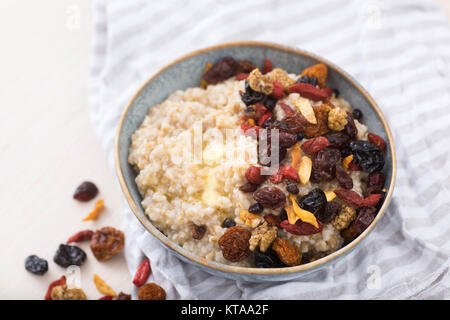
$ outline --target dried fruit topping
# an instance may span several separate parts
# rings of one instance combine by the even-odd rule
[[[66,284],[62,284],[64,285],[59,285],[54,287],[51,292],[51,300],[87,300],[87,299],[86,295],[82,289],[78,288],[68,288]]]
[[[301,97],[296,100],[295,100],[294,104],[295,106],[309,123],[313,124],[317,124],[317,121],[315,113],[311,103],[310,100]]]
[[[258,125],[264,128],[269,127],[271,123],[272,115],[272,114],[273,113],[269,112],[260,117],[258,121]]]
[[[280,82],[276,81],[273,81],[273,89],[271,95],[272,97],[276,99],[280,99],[284,98],[285,95],[283,86]]]
[[[131,300],[131,295],[129,294],[125,294],[127,293],[120,292],[117,297],[117,300]]]
[[[255,214],[259,214],[263,212],[264,208],[261,204],[257,203],[255,203],[251,205],[248,210],[249,212]]]
[[[236,75],[236,80],[240,80],[239,81],[247,79],[249,75],[249,73],[240,73]]]
[[[281,168],[281,172],[284,178],[289,179],[296,182],[299,182],[299,178],[298,173],[295,169],[290,166],[284,166]]]
[[[282,148],[289,148],[293,146],[297,141],[297,136],[294,134],[282,131],[279,131],[279,147]]]
[[[293,194],[295,195],[299,193],[299,189],[298,189],[297,185],[290,180],[289,179],[285,181],[286,186],[286,190],[291,194]]]
[[[77,187],[73,196],[74,199],[85,202],[90,200],[94,198],[98,193],[98,189],[94,183],[87,181],[86,181]]]
[[[284,89],[287,89],[292,85],[296,83],[296,81],[289,76],[285,71],[279,68],[274,68],[270,73],[269,78],[272,80],[277,82],[281,84]]]
[[[279,227],[280,224],[282,219],[280,217],[273,214],[269,214],[264,216],[264,220],[271,225],[273,225]]]
[[[270,110],[273,110],[275,107],[278,101],[277,99],[271,96],[266,96],[263,101],[264,106]]]
[[[362,170],[361,167],[352,161],[352,163],[351,161],[348,165],[348,170],[353,171],[360,171]]]
[[[313,155],[315,154],[321,150],[329,146],[329,141],[324,137],[320,136],[318,137],[309,139],[302,144],[301,148],[306,154]]]
[[[361,200],[359,207],[370,206],[371,206],[375,207],[380,201],[383,196],[382,194],[372,194],[367,197]]]
[[[281,122],[287,129],[289,131],[293,133],[297,133],[297,134],[304,131],[308,122],[307,121],[301,114],[287,114],[281,121]],[[280,103],[279,105],[286,105],[281,103]]]
[[[332,108],[328,114],[328,126],[331,130],[336,131],[340,131],[344,130],[344,129],[347,124],[347,116],[346,112],[339,108]]]
[[[95,232],[91,240],[90,247],[94,255],[98,261],[105,261],[110,259],[122,250],[124,246],[124,236],[123,232],[114,228],[110,227],[103,227]]]
[[[239,190],[247,193],[256,191],[258,187],[258,185],[248,182],[243,185],[239,187]]]
[[[281,207],[285,204],[286,200],[286,196],[279,188],[275,187],[267,186],[268,187],[263,187],[259,189],[253,193],[253,197],[255,201],[259,203],[266,208],[270,208],[273,209]]]
[[[352,139],[356,139],[358,134],[358,130],[354,121],[354,119],[351,113],[349,112],[347,112],[347,118],[346,116],[347,123],[344,129],[344,132]]]
[[[316,157],[314,161],[314,166],[316,177],[315,175],[314,180],[318,182],[331,180],[335,175],[335,166],[339,163],[340,159],[340,154],[339,150],[331,148],[325,148],[317,153]]]
[[[366,195],[369,195],[373,193],[379,193],[382,191],[384,184],[385,181],[384,174],[380,172],[377,172],[369,174],[367,181]]]
[[[341,232],[342,237],[343,237],[346,244],[352,241],[368,227],[373,221],[375,217],[376,209],[372,207],[364,207],[359,210],[357,218],[351,223],[349,227]]]
[[[318,84],[318,79],[316,77],[312,76],[311,77],[307,76],[302,76],[298,78],[296,82],[299,83],[305,83],[315,86],[319,85]]]
[[[53,288],[57,286],[61,286],[66,284],[66,278],[67,277],[63,276],[62,277],[55,281],[51,282],[48,288],[44,299],[47,300],[52,300],[51,295]]]
[[[331,89],[333,90],[334,97],[337,98],[340,96],[340,91],[336,88]]]
[[[193,230],[193,236],[192,234],[193,239],[197,240],[201,240],[205,234],[207,230],[206,226],[202,225],[200,226],[194,225]]]
[[[373,133],[368,133],[368,141],[373,144],[375,145],[382,150],[386,150],[386,142],[379,136]]]
[[[327,67],[324,63],[320,63],[315,65],[314,65],[305,69],[302,71],[301,76],[304,76],[313,77],[317,78],[319,86],[324,89],[328,73]]]
[[[352,114],[354,118],[355,119],[360,120],[363,116],[363,114],[361,110],[359,109],[354,109],[352,113]]]
[[[114,297],[117,295],[113,289],[99,276],[96,274],[94,274],[93,279],[93,281],[96,287],[99,292],[105,295],[109,295]]]
[[[336,195],[342,200],[353,206],[358,208],[366,206],[371,206],[375,207],[380,200],[382,196],[381,194],[372,194],[367,197],[363,199],[359,194],[354,191],[350,190],[335,190]]]
[[[225,259],[232,262],[236,262],[241,261],[249,256],[250,252],[249,247],[249,240],[252,234],[248,230],[244,228],[239,226],[235,226],[230,228],[219,238],[218,243],[223,255]]]
[[[297,202],[297,200],[295,196],[290,196],[290,199],[292,203],[292,207],[295,214],[297,218],[298,218],[303,222],[310,224],[316,228],[320,228],[319,223],[312,212],[300,207]],[[287,219],[289,220],[291,224],[295,223],[297,219]],[[288,218],[289,218],[289,214],[288,207],[285,207],[287,211],[288,215]]]
[[[318,220],[323,223],[329,223],[338,215],[342,208],[341,204],[335,201],[331,201],[326,203],[326,205],[319,210],[317,212],[315,215]]]
[[[256,228],[261,222],[262,218],[259,216],[255,214],[251,213],[247,210],[241,210],[240,215],[241,220],[248,226],[254,228]]]
[[[301,151],[299,143],[294,143],[296,144],[292,147],[291,154],[291,167],[297,170],[299,169],[301,160]]]
[[[282,102],[279,102],[278,104],[282,110],[283,110],[286,115],[293,115],[295,113],[293,109],[288,105]]]
[[[272,250],[275,251],[278,256],[282,262],[289,266],[296,266],[301,264],[302,255],[298,248],[293,244],[284,238],[276,238],[272,245]]]
[[[349,136],[343,132],[331,132],[325,135],[325,136],[328,140],[330,142],[329,147],[338,149],[342,149],[346,148],[351,140]]]
[[[264,74],[268,73],[272,71],[272,62],[268,59],[264,59],[264,63],[263,72]]]
[[[353,159],[353,155],[348,155],[350,156],[345,157],[342,162],[342,164],[343,168],[348,169],[349,169],[349,165],[352,161]]]
[[[71,265],[75,265],[80,266],[82,265],[86,258],[86,253],[81,249],[79,247],[61,244],[60,245],[54,256],[54,262],[59,265],[63,267],[67,267]]]
[[[79,242],[91,240],[91,239],[93,235],[93,231],[89,230],[84,230],[77,233],[72,236],[67,240],[66,244],[69,244],[75,242]]]
[[[41,275],[45,274],[48,270],[48,262],[44,259],[39,258],[35,255],[31,255],[26,258],[25,263],[25,268],[30,272],[37,275]]]
[[[334,193],[335,192],[330,190],[328,191],[324,191],[325,197],[326,195],[327,202],[329,202],[333,200],[334,198],[335,200],[336,194]]]
[[[138,299],[141,300],[165,300],[166,298],[166,293],[164,289],[160,286],[154,283],[148,283],[140,287],[140,288],[138,292]]]
[[[337,216],[331,221],[331,223],[336,230],[342,230],[348,227],[352,221],[356,218],[356,210],[352,207],[347,205],[343,205]]]
[[[97,219],[100,213],[104,208],[104,201],[102,198],[95,203],[93,210],[81,221],[95,220]]]
[[[276,268],[285,267],[286,265],[280,260],[275,252],[270,248],[265,252],[263,253],[258,250],[259,249],[254,250],[254,265],[258,268]]]
[[[327,202],[326,196],[325,195],[323,191],[319,188],[315,188],[312,190],[307,194],[300,198],[296,201],[299,206],[303,209],[313,213],[323,207]]]
[[[97,300],[112,300],[115,298],[112,296],[106,295],[104,296],[103,296]]]
[[[298,170],[300,182],[303,184],[307,184],[309,181],[311,176],[312,168],[312,161],[309,157],[305,156],[303,156],[300,163],[299,170]]]
[[[245,173],[245,176],[248,181],[253,184],[260,184],[267,180],[268,176],[266,175],[262,175],[261,172],[262,168],[260,167],[252,166],[248,168]]]
[[[293,208],[293,206],[287,206],[284,208],[286,213],[288,222],[293,225],[294,224],[300,219],[297,215]],[[307,218],[308,216],[308,212],[304,212],[300,211],[303,209],[300,209],[299,214],[301,215],[305,215]]]
[[[302,132],[298,132],[297,135],[297,141],[301,141],[305,138],[305,134]]]
[[[306,83],[297,83],[289,87],[289,92],[292,93],[299,93],[302,97],[307,98],[314,101],[324,101],[330,98],[330,93],[328,90],[320,89],[316,88],[316,87]]]
[[[380,148],[371,143],[367,141],[352,141],[349,145],[351,149],[354,159],[353,161],[357,164],[366,172],[371,173],[379,171],[383,169],[385,161],[384,158],[383,153]]]
[[[222,223],[222,227],[224,228],[228,228],[236,226],[236,222],[233,220],[229,218],[226,218]]]
[[[330,105],[325,103],[319,106],[317,106],[313,107],[316,116],[317,122],[317,124],[314,124],[308,123],[305,129],[305,134],[308,138],[320,136],[327,134],[329,132],[328,123],[327,125],[328,119],[328,113],[331,109]]]
[[[237,62],[230,56],[226,56],[221,59],[216,63],[207,71],[204,74],[202,78],[204,80],[209,84],[216,84],[229,78],[233,75],[235,70],[237,66]]]
[[[269,180],[274,184],[278,184],[282,182],[284,177],[281,171],[282,168],[280,167],[278,171],[275,173],[271,175]]]
[[[337,181],[338,181],[340,186],[345,189],[352,189],[353,187],[353,181],[351,177],[341,165],[337,164],[336,165],[336,169],[335,173]]]
[[[241,93],[241,98],[245,105],[250,106],[248,105],[253,105],[257,103],[262,101],[265,97],[263,93],[255,91],[250,87],[248,82],[246,80],[245,85],[245,92]]]
[[[248,82],[251,88],[255,91],[260,92],[264,94],[269,95],[272,93],[274,87],[272,81],[266,76],[262,74],[258,68],[256,68],[250,73],[248,78],[247,79]]]
[[[212,65],[210,62],[207,62],[205,65],[205,67],[203,71],[203,75],[209,70],[211,69]],[[208,82],[206,81],[202,78],[200,86],[201,88],[206,89],[208,85]]]
[[[242,61],[237,62],[237,64],[234,72],[236,75],[244,73],[248,74],[249,73],[254,69],[257,67],[253,65],[253,63],[247,60],[244,60]]]
[[[249,250],[254,251],[259,245],[259,249],[261,252],[265,252],[271,245],[277,236],[277,232],[278,228],[275,226],[269,225],[266,221],[264,223],[252,231],[251,236],[249,240]]]

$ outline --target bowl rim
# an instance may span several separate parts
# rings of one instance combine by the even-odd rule
[[[317,55],[305,50],[269,42],[259,41],[238,41],[223,43],[198,49],[183,55],[162,67],[147,80],[138,90],[133,96],[121,115],[116,132],[114,151],[114,156],[116,173],[123,193],[131,209],[136,217],[144,227],[149,232],[166,246],[187,259],[208,268],[227,273],[254,275],[286,275],[308,271],[313,271],[317,270],[322,266],[348,253],[354,248],[373,230],[384,214],[390,202],[394,189],[397,170],[397,164],[393,136],[386,119],[378,105],[365,89],[354,79],[342,69],[333,63]],[[139,214],[139,210],[128,189],[121,167],[119,147],[122,129],[129,110],[146,86],[163,72],[174,65],[198,54],[219,49],[239,46],[256,46],[267,47],[307,57],[321,63],[325,64],[343,77],[353,85],[367,100],[380,118],[388,139],[392,161],[392,170],[389,189],[387,193],[383,204],[374,220],[369,227],[354,240],[350,243],[336,251],[324,257],[312,262],[298,266],[281,268],[261,268],[243,267],[228,265],[203,258],[183,248],[172,241],[156,228],[147,217],[143,217]]]

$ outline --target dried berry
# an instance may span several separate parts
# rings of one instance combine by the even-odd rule
[[[336,88],[332,88],[334,96],[336,97],[334,98],[338,98],[340,94],[340,91]]]
[[[125,294],[127,293],[120,292],[117,297],[117,300],[131,300],[131,295],[129,294]]]
[[[98,261],[105,261],[110,259],[122,250],[124,246],[124,236],[123,232],[114,228],[110,227],[103,227],[95,232],[91,240],[90,247],[94,255]]]
[[[236,80],[240,81],[243,80],[247,79],[249,75],[249,73],[240,73],[236,75]]]
[[[280,217],[273,214],[269,214],[264,216],[264,219],[268,224],[276,226],[280,227],[279,226],[282,220]],[[287,220],[287,217],[286,218]]]
[[[352,114],[354,118],[355,119],[360,120],[363,116],[363,114],[361,110],[359,109],[354,109],[352,113]]]
[[[340,186],[345,189],[352,189],[353,187],[353,181],[351,177],[341,165],[337,164],[336,166],[335,173],[336,178],[339,183]]]
[[[144,259],[141,263],[138,268],[133,279],[133,283],[136,287],[140,287],[145,284],[148,278],[151,273],[151,268],[149,259]]]
[[[328,181],[332,179],[335,175],[335,166],[339,163],[341,154],[340,154],[339,150],[331,148],[325,148],[317,153],[316,157],[314,161],[314,168],[317,172],[314,173],[317,174],[322,178],[318,181]]]
[[[284,238],[276,238],[272,245],[272,249],[278,256],[282,262],[289,266],[293,266],[300,265],[302,259],[302,255],[298,248],[293,244]]]
[[[281,171],[282,168],[280,167],[278,171],[270,176],[269,180],[274,184],[278,184],[282,182],[283,180],[283,175]]]
[[[266,96],[262,102],[265,107],[269,110],[273,110],[275,107],[278,101],[276,97],[268,96]]]
[[[263,93],[259,92],[256,91],[251,88],[247,81],[245,83],[245,92],[241,94],[241,98],[245,105],[250,106],[248,105],[253,105],[263,100],[265,96]]]
[[[330,131],[328,127],[328,114],[331,108],[330,104],[325,103],[321,105],[313,107],[317,123],[316,124],[308,123],[305,129],[305,134],[308,138],[321,136],[326,134]]]
[[[257,68],[253,65],[253,63],[247,60],[245,60],[237,62],[236,69],[235,67],[234,74],[236,75],[244,73],[250,73],[253,69]]]
[[[228,228],[236,226],[236,222],[233,220],[229,218],[226,218],[222,223],[222,227],[224,228]]]
[[[89,230],[84,230],[77,233],[72,236],[67,240],[66,244],[69,244],[73,242],[80,242],[84,241],[91,240],[91,239],[93,235],[93,231]]]
[[[94,198],[98,193],[98,189],[94,183],[87,181],[86,181],[77,187],[73,196],[74,199],[85,202],[90,200]]]
[[[63,267],[67,267],[71,265],[75,265],[80,266],[82,265],[86,258],[86,254],[83,250],[76,246],[73,246],[61,244],[60,245],[54,256],[54,262],[59,265]]]
[[[82,219],[82,221],[95,220],[97,219],[100,213],[104,208],[104,201],[105,200],[101,199],[97,201],[96,202],[93,209],[86,217]]]
[[[334,148],[342,150],[342,149],[346,148],[351,140],[349,136],[343,132],[331,132],[327,134],[326,133],[325,138],[330,142],[329,146],[330,148]]]
[[[302,144],[301,148],[306,154],[313,155],[325,148],[329,146],[329,141],[324,137],[320,136],[318,137],[309,139]]]
[[[317,211],[315,215],[318,220],[323,223],[330,223],[337,215],[340,211],[342,206],[341,205],[341,204],[336,201],[329,201],[324,207]]]
[[[357,218],[352,222],[348,228],[342,231],[342,235],[346,244],[352,241],[368,227],[372,223],[375,218],[376,208],[372,207],[364,207],[359,210]]]
[[[286,190],[291,194],[298,194],[299,192],[299,190],[296,184],[289,180],[286,180]]]
[[[206,72],[204,74],[202,78],[204,80],[209,84],[216,84],[220,82],[225,80],[233,75],[235,70],[237,66],[237,62],[230,56],[226,56],[221,59],[216,63]]]
[[[315,86],[319,85],[318,84],[318,79],[316,77],[312,76],[302,76],[297,79],[297,83],[305,83]]]
[[[276,99],[280,99],[284,98],[285,95],[283,86],[280,82],[276,81],[273,81],[273,83],[274,87],[272,91],[271,96]]]
[[[322,88],[326,86],[325,85],[328,73],[328,70],[326,65],[322,63],[318,63],[303,70],[301,74],[301,76],[306,76],[313,77],[317,78],[319,86]]]
[[[282,228],[286,230],[284,231],[291,233],[295,235],[308,235],[315,234],[321,232],[323,228],[323,224],[319,221],[318,222],[319,228],[317,228],[311,224],[309,223],[303,222],[299,220],[294,224],[290,224],[288,220],[283,220],[280,224],[281,229]]]
[[[26,258],[25,263],[25,268],[30,272],[37,275],[41,275],[45,274],[48,270],[48,264],[46,260],[40,258],[35,255],[31,255]]]
[[[297,83],[289,87],[289,92],[292,93],[298,93],[303,97],[307,98],[314,101],[324,101],[330,98],[330,92],[327,91],[329,90],[319,89],[314,86],[307,83]]]
[[[279,217],[281,220],[280,222],[284,220],[287,220],[288,218],[287,212],[285,208],[283,208],[280,210],[280,214]]]
[[[386,148],[386,142],[379,136],[373,133],[369,133],[368,136],[368,141],[373,144],[380,148],[380,149],[384,151]]]
[[[103,296],[97,300],[113,300],[114,298],[115,297],[108,295],[104,295],[106,296]]]
[[[140,287],[140,288],[138,292],[138,299],[141,300],[165,300],[166,298],[166,293],[164,289],[160,286],[154,283],[148,283]]]
[[[241,261],[249,256],[250,252],[249,247],[249,240],[252,234],[248,230],[242,227],[236,226],[228,229],[219,239],[218,243],[223,255],[225,259],[232,262],[236,262]]]
[[[197,240],[201,240],[207,231],[206,226],[203,225],[201,226],[194,225],[193,236],[192,234],[193,239]]]
[[[247,193],[256,191],[258,187],[258,185],[248,182],[243,185],[239,187],[239,190]]]
[[[371,143],[367,141],[362,141],[352,141],[349,145],[352,151],[354,157],[353,161],[357,164],[366,172],[371,173],[379,171],[383,169],[385,161],[384,159],[383,152],[378,147]]]
[[[369,174],[367,181],[366,195],[369,195],[373,193],[379,193],[382,191],[384,184],[385,181],[384,174],[380,172],[377,172]]]
[[[268,177],[267,175],[262,175],[261,172],[262,168],[260,167],[252,166],[248,168],[245,173],[245,176],[248,181],[253,184],[260,184],[264,182]]]
[[[297,141],[301,141],[305,138],[305,134],[302,132],[298,132],[297,135]]]
[[[327,202],[326,196],[325,195],[323,191],[319,188],[315,188],[312,190],[307,194],[300,198],[297,198],[296,202],[300,207],[301,208],[308,211],[313,213],[323,207]]]
[[[361,208],[362,207],[367,206],[371,206],[375,207],[380,200],[382,196],[381,194],[372,194],[367,197],[363,199],[359,194],[354,191],[350,190],[334,190],[334,191],[338,197],[342,200],[355,207]]]
[[[254,263],[255,267],[260,268],[276,268],[285,267],[286,265],[280,260],[275,252],[271,249],[269,249],[265,252],[264,253],[257,249],[255,250],[254,251]]]
[[[281,120],[281,122],[288,131],[294,133],[301,133],[305,130],[306,126],[308,123],[304,116],[298,113],[297,114],[287,115]]]
[[[346,116],[347,123],[344,129],[344,132],[352,139],[356,139],[357,137],[358,131],[352,115],[350,112],[347,112],[347,118]]]
[[[294,110],[288,105],[282,102],[278,103],[278,104],[282,110],[283,110],[286,115],[291,115],[295,114]]]
[[[282,148],[289,148],[293,146],[297,141],[297,136],[294,134],[282,131],[279,131],[279,147]]]
[[[264,63],[263,72],[265,74],[270,72],[271,70],[272,72],[272,62],[268,59],[264,59]]]
[[[297,170],[290,166],[283,166],[281,169],[281,174],[282,174],[284,178],[289,179],[296,182],[299,182],[299,176]]]
[[[257,203],[255,203],[251,205],[248,210],[249,212],[254,214],[258,214],[263,212],[264,208],[261,204]]]
[[[51,294],[53,290],[53,288],[57,286],[61,286],[66,284],[66,278],[67,277],[63,276],[57,280],[54,281],[50,283],[48,288],[44,299],[47,300],[52,300]]]
[[[273,209],[278,208],[284,205],[286,200],[286,196],[280,189],[276,187],[272,187],[268,186],[269,187],[264,187],[259,189],[253,193],[253,198],[264,207]]]

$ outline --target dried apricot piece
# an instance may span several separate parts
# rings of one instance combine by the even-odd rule
[[[225,259],[232,262],[236,262],[241,261],[249,256],[250,252],[249,245],[249,240],[251,236],[250,231],[244,228],[239,226],[235,226],[228,229],[219,239],[218,243],[223,255]]]
[[[272,250],[275,251],[282,262],[289,266],[296,266],[300,264],[302,259],[302,255],[298,248],[293,244],[284,238],[276,238],[272,245]]]
[[[140,288],[138,292],[138,299],[141,300],[165,300],[166,298],[166,293],[164,289],[160,286],[154,283],[148,283],[140,287]]]

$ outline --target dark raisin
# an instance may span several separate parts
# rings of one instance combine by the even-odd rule
[[[253,63],[247,60],[243,60],[245,61],[238,61],[235,69],[234,74],[235,75],[242,73],[250,73],[253,69],[257,68],[253,65]]]
[[[304,139],[305,138],[305,134],[302,132],[298,132],[297,135],[297,141],[300,141]]]
[[[349,136],[343,132],[333,132],[326,134],[325,137],[329,142],[330,143],[328,147],[332,148],[341,149],[342,149],[348,146],[348,145],[351,140]]]
[[[98,189],[94,183],[87,181],[85,181],[77,187],[73,196],[74,199],[85,202],[90,200],[94,198],[98,193]]]
[[[277,99],[270,96],[266,96],[263,101],[263,105],[270,110],[273,110],[278,100]]]
[[[309,211],[313,213],[317,210],[323,207],[327,202],[326,196],[325,195],[323,191],[319,188],[316,188],[312,190],[307,194],[300,198],[297,198],[296,200],[299,206],[303,209]]]
[[[226,56],[221,59],[216,63],[203,75],[203,79],[209,84],[216,84],[220,82],[225,80],[233,75],[237,65],[235,59],[230,56]]]
[[[207,230],[206,226],[202,225],[200,226],[194,225],[193,236],[194,239],[197,240],[201,240],[205,234]]]
[[[367,185],[366,194],[367,196],[373,193],[379,193],[382,191],[384,184],[385,181],[384,174],[380,172],[377,172],[369,174],[367,181]]]
[[[334,176],[333,177],[333,173],[329,173],[326,171],[319,169],[313,164],[311,174],[310,180],[311,178],[311,182],[318,183],[332,180]]]
[[[26,258],[25,263],[25,268],[30,272],[37,275],[41,275],[45,274],[48,270],[48,264],[46,260],[40,258],[35,255],[31,255]]]
[[[355,119],[360,120],[363,116],[363,114],[361,110],[359,109],[354,109],[352,113],[352,114],[354,118]]]
[[[318,220],[323,223],[330,223],[336,216],[340,211],[342,207],[341,204],[336,201],[331,201],[326,203],[326,205],[319,210],[317,212],[315,215]]]
[[[279,131],[279,146],[282,148],[289,148],[293,146],[297,141],[297,137],[296,134],[292,134],[287,132],[281,131]]]
[[[293,182],[287,179],[285,181],[286,186],[286,190],[291,194],[298,194],[299,192],[299,190],[296,184],[296,183]]]
[[[243,185],[239,187],[239,189],[240,191],[248,193],[249,192],[255,192],[258,187],[258,185],[248,182]]]
[[[336,88],[334,88],[332,89],[336,99],[337,98],[338,98],[340,94],[340,91]]]
[[[255,112],[255,109],[252,107],[247,107],[244,111],[244,113],[251,113]]]
[[[286,125],[286,124],[278,120],[274,120],[271,125],[271,129],[277,129],[283,131],[290,132],[290,130]]]
[[[59,265],[63,267],[67,267],[71,265],[75,265],[80,266],[82,265],[86,258],[86,254],[83,250],[76,246],[73,246],[61,244],[60,245],[54,256],[54,262]]]
[[[347,123],[345,127],[344,128],[344,132],[352,139],[356,139],[358,131],[352,115],[350,112],[347,112],[347,118],[346,116]]]
[[[308,122],[307,121],[302,115],[298,114],[294,114],[292,115],[286,115],[281,121],[290,132],[295,133],[303,132],[305,129]]]
[[[358,211],[358,215],[353,224],[354,231],[358,233],[362,233],[372,222],[374,220],[377,209],[373,207],[363,207]]]
[[[236,225],[235,221],[229,218],[226,218],[222,223],[222,227],[224,228],[228,228],[236,226]]]
[[[314,173],[317,177],[321,177],[317,181],[328,181],[334,178],[335,174],[335,166],[339,161],[341,157],[339,150],[332,148],[326,148],[319,151],[316,156],[314,160],[313,166],[315,171]]]
[[[336,166],[336,170],[335,174],[336,178],[339,183],[340,186],[345,189],[352,189],[353,187],[353,181],[351,177],[347,172],[341,165],[337,164]]]
[[[117,295],[117,300],[131,300],[131,295],[129,294],[125,294],[127,293],[120,292],[118,296]]]
[[[273,250],[269,248],[266,252],[262,252],[257,249],[254,250],[254,263],[255,267],[260,268],[276,268],[285,267],[286,265],[279,259],[277,255]]]
[[[318,84],[318,79],[316,77],[312,76],[302,76],[297,79],[297,83],[306,83],[310,84],[314,86],[317,86]]]
[[[283,207],[280,212],[280,215],[279,216],[281,221],[287,220],[288,219],[287,212]]]
[[[346,147],[340,150],[341,154],[342,159],[343,158],[347,158],[346,157],[352,154],[352,152],[350,148],[351,147]]]
[[[352,151],[354,157],[353,161],[363,169],[363,171],[370,173],[376,172],[382,170],[385,162],[383,152],[376,146],[367,141],[352,141],[349,145]]]
[[[278,208],[284,205],[286,201],[286,197],[284,193],[280,189],[276,187],[262,187],[253,193],[253,197],[255,201],[259,203],[264,207],[273,209]]]
[[[258,159],[260,164],[264,166],[270,166],[271,164],[271,160],[272,148],[270,142],[270,140],[267,141],[270,143],[266,143],[266,149],[263,149],[261,143],[259,143],[258,146]],[[279,162],[283,161],[286,156],[287,152],[286,148],[274,148],[276,153],[278,153],[278,160]],[[261,142],[261,138],[260,141]]]
[[[247,81],[245,83],[245,92],[241,94],[241,98],[245,105],[249,106],[257,103],[262,101],[263,100],[265,96],[263,93],[255,91],[250,87]]]
[[[251,205],[248,210],[249,212],[254,214],[258,214],[262,212],[263,212],[264,208],[261,204],[257,203],[255,203]]]
[[[270,117],[267,118],[266,121],[265,120],[261,127],[264,128],[270,128],[272,125],[273,120],[271,119],[273,119],[271,115]]]

